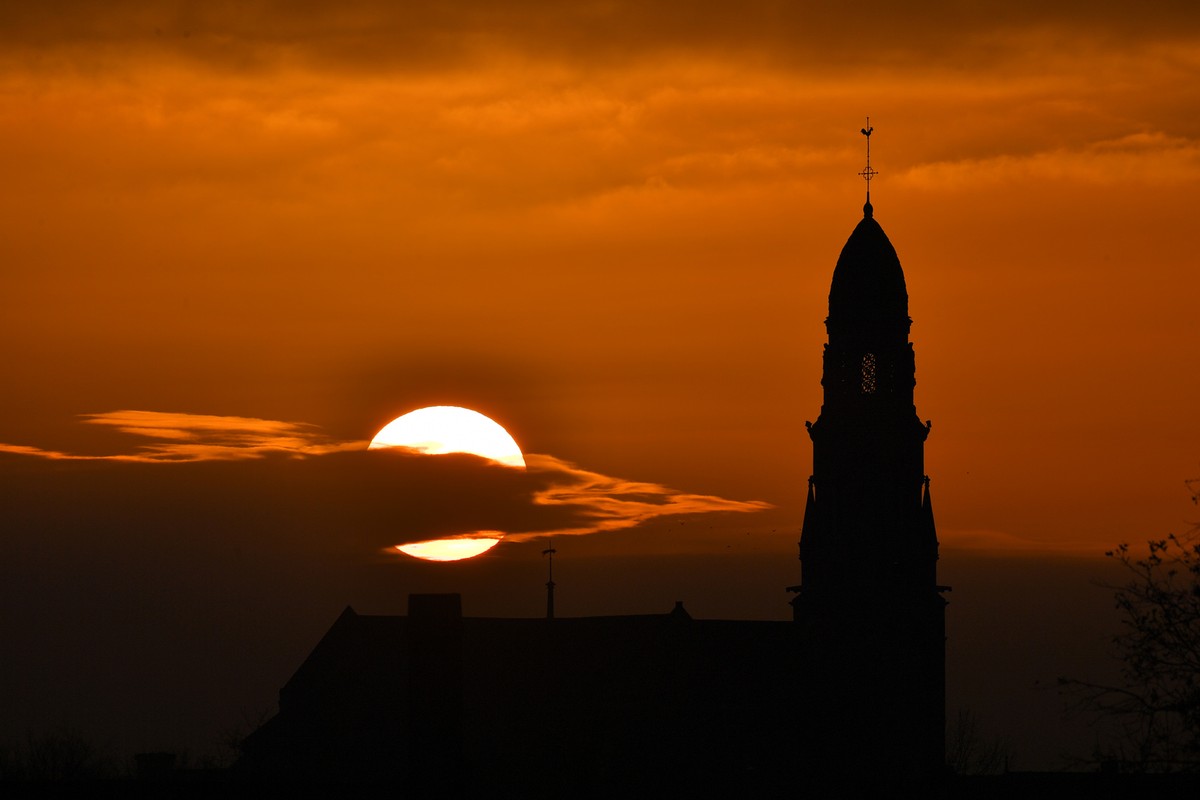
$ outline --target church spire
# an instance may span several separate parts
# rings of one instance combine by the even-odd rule
[[[804,680],[821,691],[821,698],[800,710],[814,732],[802,743],[805,757],[814,770],[841,777],[852,773],[865,759],[884,774],[936,777],[944,765],[945,603],[937,583],[937,545],[929,483],[924,471],[924,447],[930,428],[917,417],[914,399],[916,369],[904,272],[894,248],[873,213],[868,189],[877,172],[870,164],[870,120],[861,132],[867,140],[867,164],[859,174],[868,184],[864,213],[841,251],[831,280],[822,373],[823,403],[817,420],[807,427],[814,454],[800,543],[801,582],[792,605],[801,640]]]

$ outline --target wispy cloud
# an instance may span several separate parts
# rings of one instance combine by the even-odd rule
[[[83,416],[88,423],[114,427],[121,432],[156,440],[138,448],[138,455],[148,460],[180,461],[258,458],[271,454],[291,454],[297,456],[308,456],[366,448],[367,442],[333,440],[321,433],[317,427],[309,424],[241,417],[125,410]]]
[[[737,501],[710,495],[691,494],[653,483],[621,479],[586,470],[549,455],[531,454],[526,459],[530,469],[550,475],[553,480],[548,487],[535,492],[533,500],[538,505],[574,509],[585,524],[575,528],[553,531],[558,535],[581,535],[628,528],[661,516],[729,512],[745,513],[770,509],[772,504],[761,501]],[[516,533],[509,538],[520,540],[545,534],[540,533]]]
[[[366,448],[367,442],[332,440],[311,424],[242,417],[131,410],[80,415],[85,423],[111,427],[123,433],[151,440],[130,452],[96,456],[77,455],[25,445],[0,444],[0,452],[37,456],[59,460],[106,460],[148,462],[177,462],[249,459],[281,454],[301,457]]]
[[[1083,556],[1094,557],[1097,553],[1096,543],[1088,541],[1054,540],[1036,539],[1006,531],[973,529],[939,529],[942,550],[1001,555]]]
[[[335,440],[309,424],[240,417],[125,410],[82,416],[87,424],[106,426],[147,441],[129,452],[86,456],[22,445],[0,444],[0,453],[12,454],[5,462],[10,502],[20,506],[22,494],[60,500],[41,505],[27,517],[53,527],[57,506],[68,510],[69,524],[133,530],[144,524],[162,525],[164,515],[187,513],[199,525],[216,520],[223,526],[245,527],[241,537],[265,536],[263,531],[313,529],[316,536],[336,534],[372,548],[412,541],[498,531],[517,541],[548,535],[583,535],[630,528],[661,516],[753,512],[771,508],[770,504],[689,493],[654,483],[607,476],[549,455],[526,454],[528,469],[513,468],[470,455],[424,455],[398,448],[368,451],[367,442]],[[93,462],[84,471],[64,463]],[[225,506],[243,511],[231,517]]]
[[[934,162],[915,166],[902,175],[902,180],[914,186],[977,190],[981,184],[992,185],[1038,181],[1068,181],[1098,185],[1147,185],[1176,186],[1194,182],[1200,175],[1200,145],[1188,139],[1159,132],[1141,132],[1065,148],[1022,154],[1000,154],[984,158]]]

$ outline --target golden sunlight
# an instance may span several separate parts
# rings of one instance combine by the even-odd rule
[[[430,454],[465,453],[477,455],[510,466],[526,467],[524,457],[516,442],[503,427],[486,416],[470,409],[451,406],[436,406],[418,409],[395,419],[378,432],[370,444],[370,449],[389,447],[404,447]]]
[[[470,409],[451,406],[436,406],[418,409],[395,419],[378,432],[369,445],[369,449],[403,447],[427,454],[468,453],[495,461],[506,466],[524,468],[526,464],[519,446],[503,427],[486,416]],[[499,531],[479,531],[465,536],[437,539],[398,545],[394,549],[416,558],[444,562],[461,560],[477,556],[493,548],[505,535]]]
[[[408,555],[425,560],[446,562],[467,559],[488,551],[498,544],[503,536],[502,532],[480,532],[476,537],[466,538],[449,538],[417,542],[395,546],[395,549]]]

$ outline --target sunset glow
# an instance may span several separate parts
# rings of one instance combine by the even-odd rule
[[[729,619],[781,619],[793,614],[782,588],[801,580],[797,555],[814,446],[805,422],[819,419],[832,271],[862,212],[869,115],[873,214],[895,247],[909,294],[917,410],[932,423],[922,456],[936,502],[938,579],[954,589],[947,616],[948,708],[978,709],[988,735],[1022,742],[1032,732],[1058,741],[1059,703],[1028,688],[1106,659],[1111,548],[1185,532],[1200,518],[1187,479],[1200,478],[1199,260],[1193,203],[1200,196],[1200,3],[739,3],[341,0],[338,3],[123,1],[0,4],[0,583],[8,601],[0,746],[57,721],[95,720],[97,743],[125,735],[131,752],[200,751],[216,738],[221,702],[258,706],[247,686],[276,687],[275,671],[348,603],[364,613],[397,611],[406,593],[462,592],[472,614],[541,616],[551,534],[559,615],[650,613],[682,598],[691,612]],[[199,719],[215,729],[193,740],[172,737]]]
[[[487,458],[512,467],[526,467],[525,461],[519,446],[503,427],[484,415],[469,409],[450,406],[435,406],[412,411],[392,421],[377,433],[370,443],[370,449],[393,447],[404,447],[428,454],[467,453]]]
[[[525,459],[518,445],[503,427],[486,416],[470,409],[451,406],[433,406],[412,411],[392,421],[376,434],[370,444],[369,449],[402,447],[430,455],[466,453],[483,457],[511,467],[526,468]],[[504,534],[496,531],[481,531],[472,535],[437,539],[396,545],[396,549],[412,557],[432,561],[457,561],[481,555],[497,545]]]
[[[1088,7],[1083,25],[1071,9],[1019,2],[999,18],[982,8],[908,12],[878,1],[843,11],[754,3],[735,11],[616,3],[593,12],[569,5],[480,11],[477,2],[402,14],[384,2],[357,0],[301,12],[259,3],[243,15],[217,4],[181,16],[168,6],[27,8],[0,24],[0,150],[4,177],[5,362],[18,393],[2,402],[0,442],[70,452],[74,443],[28,436],[58,429],[73,415],[128,408],[301,421],[351,438],[399,397],[415,406],[481,396],[537,427],[538,449],[581,464],[613,458],[612,474],[641,475],[674,487],[712,480],[714,494],[770,500],[794,519],[804,419],[816,415],[828,274],[863,202],[861,125],[872,117],[875,211],[897,247],[912,289],[920,405],[938,427],[927,456],[939,482],[939,531],[946,547],[978,546],[986,529],[990,550],[1103,552],[1127,531],[1174,524],[1181,481],[1197,472],[1199,378],[1188,368],[1197,284],[1188,199],[1200,178],[1196,26],[1189,15]],[[860,48],[859,19],[895,32],[886,48]],[[364,408],[308,390],[351,380]],[[1138,435],[1113,436],[1113,421],[1137,419]],[[200,457],[221,454],[205,441],[180,440]],[[742,460],[746,468],[714,471],[708,465]]]
[[[479,537],[467,538],[450,538],[424,541],[401,545],[397,545],[396,549],[408,555],[425,560],[445,562],[462,560],[480,555],[495,547],[501,540],[501,536],[496,534],[493,538],[485,537],[482,531]]]

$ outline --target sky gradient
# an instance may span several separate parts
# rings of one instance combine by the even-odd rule
[[[784,616],[812,451],[803,424],[817,417],[828,286],[840,249],[861,215],[864,117],[874,124],[872,203],[906,270],[917,364],[916,411],[934,423],[926,452],[950,597],[951,688],[981,706],[986,689],[954,674],[955,640],[996,662],[972,621],[1010,614],[1040,628],[1101,638],[1106,597],[1087,594],[1107,548],[1185,530],[1197,514],[1183,482],[1200,476],[1196,304],[1200,283],[1191,199],[1200,184],[1200,20],[1191,3],[925,3],[920,12],[893,4],[504,3],[362,3],[0,3],[0,361],[7,372],[0,416],[10,636],[22,644],[7,685],[46,681],[40,696],[108,697],[73,670],[46,667],[67,652],[106,654],[121,675],[149,633],[111,644],[108,618],[153,613],[145,631],[185,630],[214,642],[212,670],[238,670],[239,641],[262,641],[256,685],[238,684],[248,706],[277,689],[345,602],[365,612],[401,612],[408,591],[462,590],[468,614],[539,613],[540,543],[503,544],[477,564],[422,566],[380,553],[393,533],[418,539],[464,505],[513,532],[591,531],[558,547],[561,613],[652,611],[680,594],[698,616]],[[393,417],[424,405],[470,406],[500,422],[541,466],[515,478],[464,456],[433,467],[391,453],[392,474],[357,450]],[[1079,644],[1067,657],[1040,646],[1044,666],[1006,671],[1013,686],[1087,664],[1104,646]],[[16,699],[16,726],[70,718],[74,707]],[[1021,604],[1059,596],[1070,564],[1072,623]],[[137,748],[172,748],[170,726],[148,713]],[[994,585],[998,575],[1044,576],[1028,590]],[[167,663],[178,666],[197,645],[178,644]],[[584,564],[624,564],[624,580]],[[998,621],[994,641],[1024,641]],[[565,504],[533,502],[557,489]],[[515,580],[531,593],[503,595]]]

